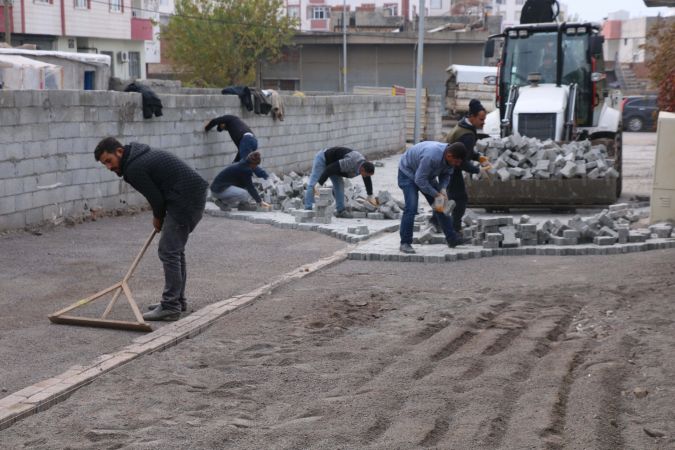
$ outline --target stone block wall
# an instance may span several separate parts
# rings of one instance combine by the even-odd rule
[[[234,158],[236,149],[226,132],[219,133],[214,129],[206,134],[203,129],[208,120],[223,114],[237,114],[252,127],[259,141],[259,149],[263,155],[263,167],[278,174],[309,169],[316,151],[329,146],[344,145],[368,155],[397,152],[405,148],[405,107],[403,98],[374,96],[335,96],[285,97],[285,121],[275,121],[269,116],[259,116],[242,109],[237,96],[161,94],[164,116],[142,119],[140,94],[108,91],[0,91],[0,231],[34,225],[47,221],[59,222],[67,217],[83,217],[98,209],[122,209],[147,205],[144,198],[94,159],[93,150],[102,137],[115,136],[123,143],[137,141],[174,153],[193,167],[209,181]]]

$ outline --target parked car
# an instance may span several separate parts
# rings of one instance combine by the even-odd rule
[[[658,113],[657,99],[656,96],[646,96],[631,96],[623,98],[622,109],[622,118],[624,129],[631,132],[646,131],[653,131],[655,126]]]

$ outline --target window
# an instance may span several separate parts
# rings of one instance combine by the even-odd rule
[[[128,52],[129,56],[129,78],[140,78],[141,76],[140,56],[140,52],[135,52],[132,51]]]
[[[39,4],[53,4],[53,0],[33,0],[34,3]]]
[[[326,19],[330,17],[328,7],[324,6],[320,6],[316,7],[312,7],[312,14],[311,18],[314,19]]]
[[[433,9],[440,9],[442,6],[442,0],[430,0],[430,8]]]
[[[79,9],[87,9],[90,7],[89,0],[74,0],[74,8]]]
[[[112,12],[120,12],[120,13],[124,11],[123,6],[123,0],[109,0],[109,10]]]
[[[383,10],[389,14],[391,16],[398,16],[398,4],[396,3],[385,3],[383,6]]]
[[[300,14],[300,7],[298,6],[288,6],[287,11],[287,16],[291,18],[299,18]]]

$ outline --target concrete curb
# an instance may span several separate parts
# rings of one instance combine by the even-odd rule
[[[131,344],[114,353],[101,355],[86,366],[73,366],[61,374],[34,384],[0,399],[0,430],[6,429],[19,420],[45,410],[65,400],[78,389],[92,382],[101,375],[145,355],[171,347],[186,339],[199,335],[221,317],[290,282],[345,260],[350,250],[349,246],[317,261],[302,266],[277,277],[270,282],[250,292],[232,297],[209,305],[180,320],[164,326],[157,330],[134,339]]]
[[[613,255],[663,249],[675,248],[675,238],[663,238],[659,239],[651,239],[643,243],[616,244],[609,246],[598,246],[594,244],[588,244],[569,246],[558,246],[548,245],[508,248],[488,249],[480,247],[473,247],[468,249],[460,248],[451,250],[438,245],[439,251],[435,254],[404,254],[398,251],[398,241],[395,245],[390,245],[385,249],[381,244],[379,250],[371,248],[360,248],[349,252],[348,259],[352,260],[439,263],[496,256],[575,256],[598,255]],[[429,247],[421,245],[417,248]]]
[[[229,219],[246,221],[257,224],[264,224],[283,229],[291,229],[303,231],[311,231],[323,234],[351,243],[358,243],[372,238],[378,236],[383,233],[397,231],[399,227],[400,220],[377,220],[377,222],[381,222],[384,227],[378,230],[365,235],[358,235],[345,232],[336,229],[329,224],[311,223],[298,223],[291,221],[282,221],[278,220],[273,217],[265,217],[266,213],[258,213],[252,214],[248,212],[240,211],[225,211],[210,209],[206,209],[204,214],[214,217],[224,217]],[[360,222],[353,222],[357,225],[364,225]],[[287,215],[292,221],[294,216]],[[388,226],[388,222],[396,222]]]

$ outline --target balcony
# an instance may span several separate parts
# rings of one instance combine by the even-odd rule
[[[131,40],[140,40],[144,41],[149,40],[153,40],[153,25],[151,19],[145,19],[133,17],[131,19]]]

